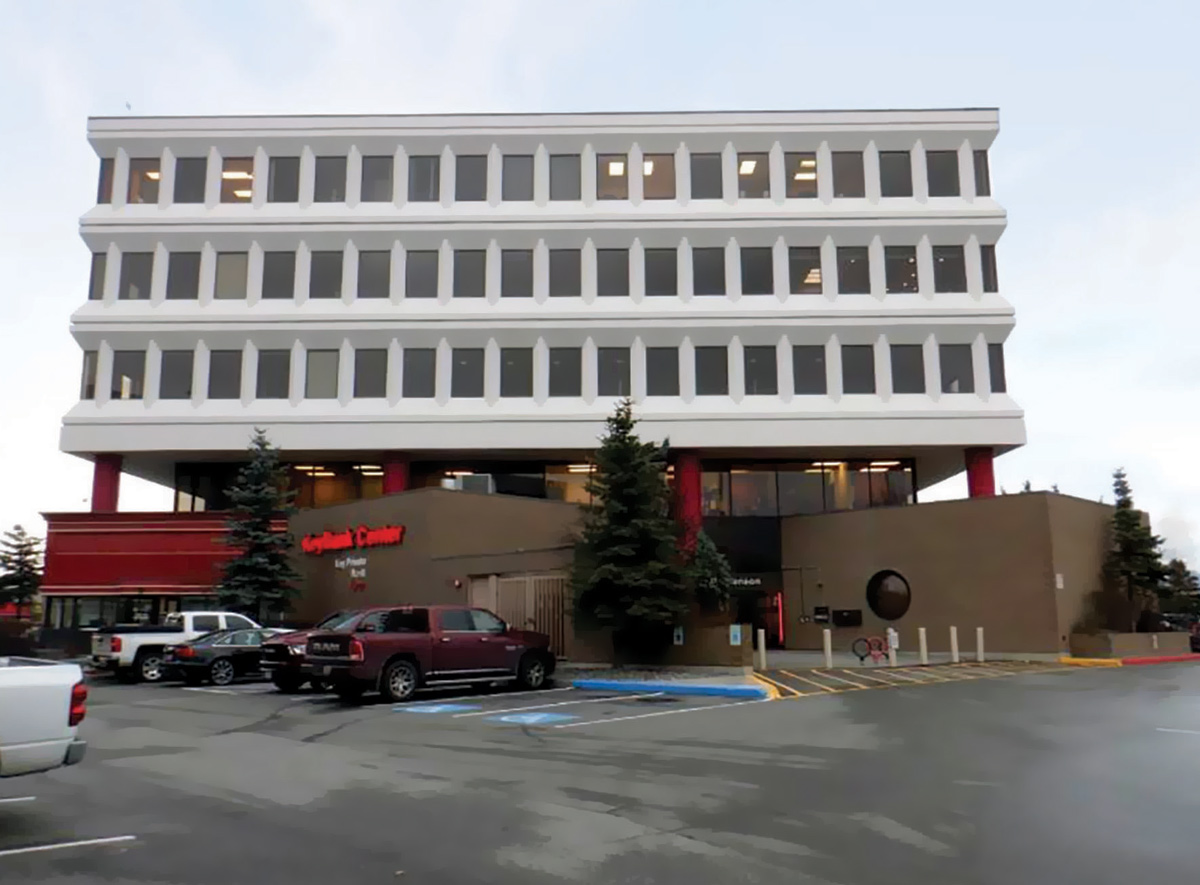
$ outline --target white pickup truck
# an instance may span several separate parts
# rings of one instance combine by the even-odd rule
[[[230,612],[197,612],[174,612],[167,616],[161,625],[123,625],[101,628],[92,636],[91,665],[95,668],[115,671],[118,677],[149,682],[159,682],[166,676],[163,655],[166,646],[183,644],[206,634],[225,629],[259,629],[260,625],[241,614]]]
[[[16,657],[0,657],[0,778],[36,773],[79,762],[85,753],[86,743],[77,738],[77,725],[85,717],[87,692],[79,665]]]

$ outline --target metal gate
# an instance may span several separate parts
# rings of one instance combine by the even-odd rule
[[[495,612],[515,628],[532,630],[548,634],[552,651],[560,657],[566,653],[570,608],[568,601],[569,589],[565,578],[560,576],[510,576],[498,578],[496,589]]]

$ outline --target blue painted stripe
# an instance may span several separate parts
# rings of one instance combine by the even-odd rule
[[[760,685],[736,684],[726,685],[667,681],[663,682],[591,679],[574,680],[572,684],[575,689],[589,690],[644,693],[659,692],[671,695],[725,697],[755,699],[766,699],[770,696],[768,690]]]

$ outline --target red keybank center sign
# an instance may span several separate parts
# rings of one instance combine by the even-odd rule
[[[301,541],[301,547],[304,553],[311,555],[321,555],[328,552],[384,546],[402,545],[405,532],[405,526],[390,526],[372,527],[361,525],[356,528],[335,532],[326,531],[319,535],[312,534],[304,536]]]

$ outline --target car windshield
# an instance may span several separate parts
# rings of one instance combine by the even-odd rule
[[[225,630],[217,630],[203,635],[196,638],[189,643],[191,645],[206,645],[211,644],[229,632]]]
[[[338,612],[329,616],[317,624],[315,628],[324,630],[335,631],[345,629],[351,625],[359,616],[359,612]]]

